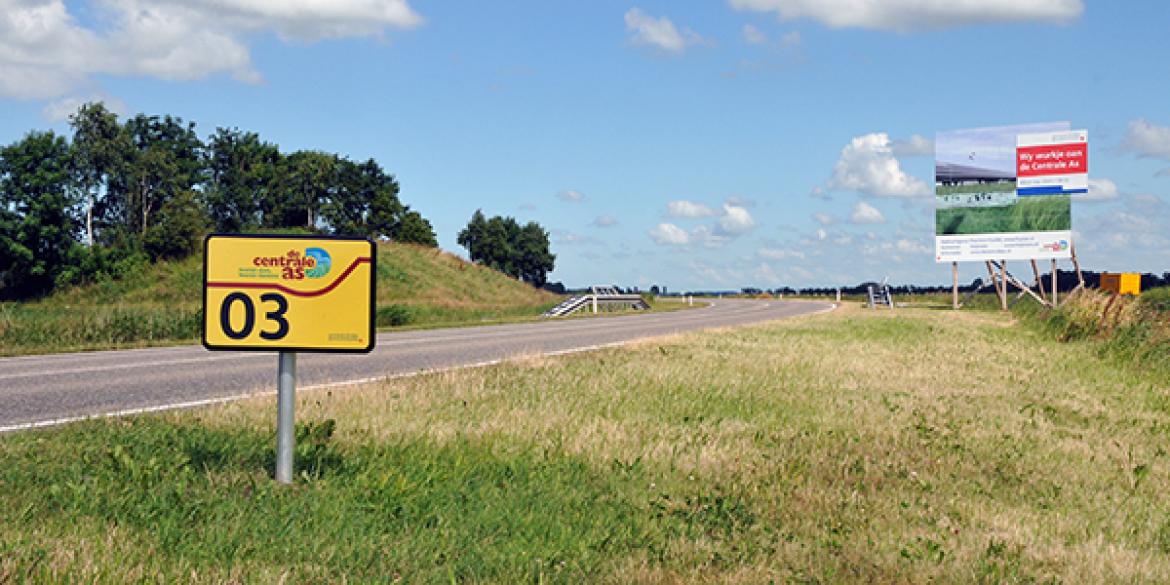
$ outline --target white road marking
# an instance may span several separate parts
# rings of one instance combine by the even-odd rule
[[[184,359],[161,361],[127,363],[104,366],[97,366],[44,372],[38,371],[13,374],[0,374],[0,380],[27,377],[40,377],[114,370],[161,366],[188,363],[216,361],[247,358],[253,356],[245,355],[220,355],[218,356],[205,356]]]

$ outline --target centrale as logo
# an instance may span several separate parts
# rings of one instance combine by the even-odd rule
[[[305,258],[311,258],[315,261],[315,265],[311,268],[305,271],[305,276],[313,279],[325,277],[331,271],[331,258],[328,252],[323,249],[314,247],[305,249]]]

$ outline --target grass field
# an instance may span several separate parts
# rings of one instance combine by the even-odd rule
[[[0,355],[7,355],[197,342],[201,324],[202,259],[193,257],[180,262],[161,263],[118,280],[111,280],[63,291],[41,301],[28,303],[0,303]],[[433,248],[398,244],[380,244],[378,264],[378,327],[420,327],[534,319],[558,301],[558,297]]]
[[[1101,356],[1097,341],[1058,343],[1047,333],[997,313],[917,309],[869,312],[851,305],[834,313],[727,331],[699,333],[569,357],[519,359],[497,366],[389,381],[342,391],[302,393],[299,399],[298,483],[282,490],[271,483],[274,402],[271,396],[208,409],[88,423],[0,437],[0,581],[304,582],[308,581],[714,583],[934,583],[1161,583],[1170,580],[1170,463],[1167,453],[1170,401],[1165,374]]]
[[[936,235],[961,235],[991,233],[1003,233],[1069,230],[1071,225],[1071,208],[1069,196],[1064,195],[1021,196],[1014,205],[990,207],[944,208],[936,209]]]

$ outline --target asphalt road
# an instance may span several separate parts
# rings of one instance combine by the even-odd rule
[[[210,352],[199,346],[176,347],[0,358],[0,432],[59,423],[85,417],[150,411],[215,403],[275,389],[277,355],[265,352]],[[761,322],[828,310],[829,303],[721,300],[708,307],[692,310],[586,319],[552,320],[530,323],[378,334],[377,348],[369,354],[298,354],[298,389],[346,384],[426,371],[492,363],[515,356],[566,353],[672,333]]]

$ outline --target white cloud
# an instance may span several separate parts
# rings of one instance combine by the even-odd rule
[[[780,45],[783,47],[794,47],[800,45],[802,41],[802,34],[798,31],[792,31],[783,35],[780,40]]]
[[[894,140],[891,145],[891,149],[895,157],[902,158],[916,156],[933,156],[935,152],[934,140],[915,134],[910,137],[911,138]]]
[[[824,226],[832,225],[836,220],[832,215],[825,213],[821,212],[817,212],[812,215],[813,219],[819,223]]]
[[[1128,127],[1126,137],[1123,142],[1123,148],[1136,153],[1140,156],[1170,160],[1170,127],[1154,125],[1143,119],[1130,121]]]
[[[729,242],[734,236],[723,232],[718,229],[713,230],[709,227],[705,226],[697,226],[690,234],[690,242],[700,244],[707,248],[718,248]]]
[[[879,210],[863,201],[858,201],[854,206],[850,218],[851,222],[858,225],[867,224],[876,224],[885,223],[886,220],[883,214]]]
[[[606,228],[614,226],[618,224],[618,220],[614,217],[610,215],[602,215],[595,218],[590,224],[596,227]]]
[[[657,243],[661,245],[666,245],[679,246],[689,244],[691,240],[690,234],[683,229],[676,225],[671,223],[661,223],[647,233]]]
[[[681,218],[693,218],[714,217],[720,213],[710,207],[703,204],[685,200],[670,201],[667,205],[667,212],[670,217]]]
[[[672,223],[661,223],[649,232],[650,237],[659,244],[676,245],[698,244],[710,248],[717,248],[740,236],[749,232],[756,227],[756,222],[745,207],[729,203],[724,203],[720,212],[702,204],[684,200],[670,201],[667,207],[668,216],[676,218],[693,219],[711,217],[719,217],[712,225],[699,225],[688,231]]]
[[[865,28],[903,32],[915,30],[928,30],[978,24],[1016,22],[1065,23],[1078,18],[1084,10],[1082,0],[796,0],[728,0],[734,9],[777,13],[782,20],[810,18],[833,28]]]
[[[843,149],[834,169],[829,185],[833,188],[854,190],[880,197],[902,197],[906,198],[928,196],[932,193],[926,183],[905,173],[894,155],[888,135],[884,133],[874,133],[853,138]]]
[[[920,241],[903,238],[897,240],[894,244],[894,248],[898,251],[904,253],[923,255],[933,255],[935,251]]]
[[[1112,180],[1106,179],[1095,179],[1089,178],[1089,190],[1087,194],[1077,194],[1073,195],[1073,199],[1077,201],[1105,201],[1117,199],[1120,195],[1118,187]]]
[[[770,248],[761,248],[757,250],[757,255],[763,258],[771,260],[780,260],[805,259],[805,253],[801,251],[797,250]]]
[[[83,104],[96,102],[103,102],[104,106],[111,112],[121,116],[127,115],[130,111],[126,103],[118,98],[102,92],[94,92],[84,96],[73,96],[52,101],[42,108],[42,117],[51,122],[63,122],[78,111]]]
[[[556,196],[563,201],[574,203],[583,202],[585,199],[585,195],[579,191],[570,189],[568,190],[563,190],[558,192]]]
[[[769,286],[777,286],[783,283],[783,281],[768,264],[760,264],[752,274],[755,279],[762,281]]]
[[[562,230],[555,230],[553,234],[556,243],[566,245],[591,244],[598,244],[601,242],[595,237],[584,235]]]
[[[1153,213],[1161,213],[1167,204],[1158,196],[1151,194],[1137,194],[1132,196],[1128,202],[1129,206],[1144,213],[1152,214]]]
[[[177,0],[104,0],[91,5],[98,26],[89,27],[81,23],[62,0],[0,0],[0,96],[22,99],[53,99],[94,86],[93,75],[145,76],[171,80],[195,80],[223,72],[246,84],[262,81],[243,39],[249,34],[271,30],[283,38],[308,41],[326,38],[380,35],[386,28],[411,28],[423,21],[404,0],[193,0],[185,3]],[[55,107],[45,114],[58,115],[60,108]]]
[[[412,10],[406,0],[200,0],[192,3],[175,1],[175,3],[202,5],[222,18],[233,19],[250,28],[274,28],[283,38],[303,40],[377,35],[387,26],[406,29],[422,24],[423,18]]]
[[[756,45],[765,44],[768,42],[767,36],[761,31],[751,24],[745,24],[742,28],[742,36],[745,42]]]
[[[756,227],[756,222],[749,212],[743,207],[727,204],[723,205],[724,214],[718,221],[718,235],[736,236],[741,235],[750,231]]]
[[[686,29],[680,31],[669,18],[665,17],[656,18],[647,14],[635,6],[627,11],[624,16],[626,28],[630,34],[629,39],[634,44],[654,47],[663,51],[676,54],[681,53],[689,46],[705,42],[703,38],[693,31]]]

